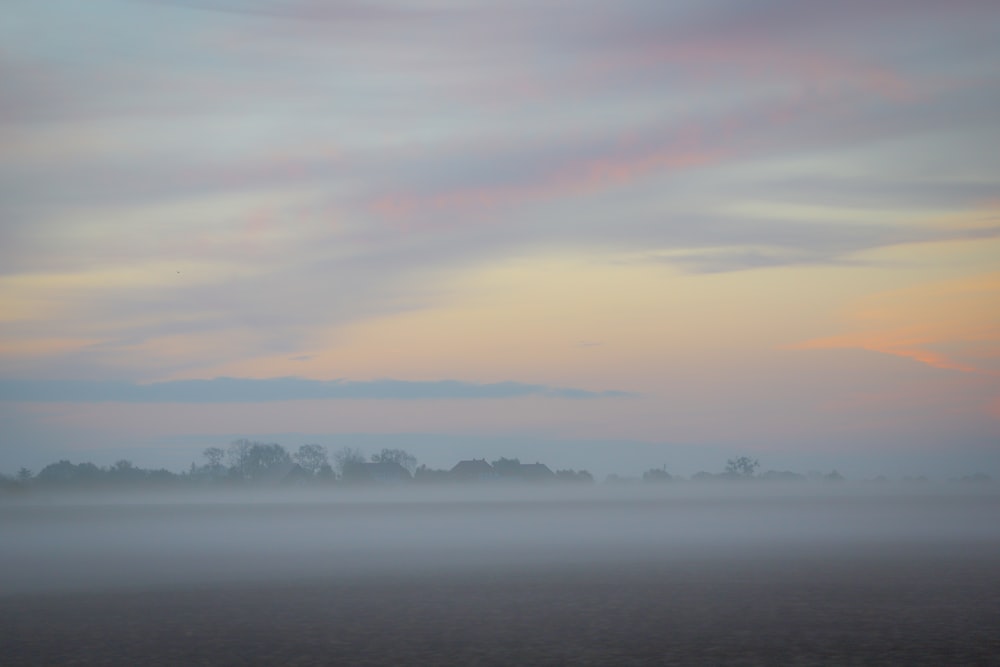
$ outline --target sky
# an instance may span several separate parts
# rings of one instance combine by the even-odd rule
[[[662,465],[679,474],[721,469],[729,456],[752,455],[767,469],[837,468],[856,475],[1000,473],[1000,5],[990,0],[695,1],[570,1],[106,0],[6,0],[0,22],[0,472],[39,468],[58,459],[184,469],[206,447],[241,437],[277,440],[292,450],[305,442],[404,446],[431,467],[449,467],[460,458],[514,456],[559,467],[631,474]]]

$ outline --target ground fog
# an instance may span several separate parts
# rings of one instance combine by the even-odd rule
[[[533,488],[357,491],[326,495],[283,493],[189,497],[181,501],[164,497],[45,499],[0,505],[0,590],[4,594],[195,586],[218,583],[341,580],[386,576],[418,578],[425,575],[623,562],[679,562],[694,559],[759,559],[803,552],[835,557],[858,549],[947,547],[996,550],[1000,542],[1000,493],[959,489],[885,490],[857,487],[806,490],[756,486],[752,488],[684,489],[643,488],[539,489]]]

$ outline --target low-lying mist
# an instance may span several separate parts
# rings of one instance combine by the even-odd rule
[[[763,484],[688,487],[464,487],[342,490],[335,494],[311,492],[208,493],[196,496],[121,496],[42,497],[0,504],[0,593],[15,593],[193,586],[221,583],[356,579],[360,577],[419,577],[425,574],[577,566],[596,563],[669,562],[673,559],[757,558],[794,553],[833,556],[853,550],[903,546],[952,545],[964,548],[1000,544],[1000,494],[994,488],[833,486],[812,488]]]

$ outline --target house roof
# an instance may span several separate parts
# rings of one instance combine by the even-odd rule
[[[485,459],[461,460],[451,469],[450,474],[454,477],[460,479],[480,479],[488,477],[494,477],[496,473],[491,465]]]
[[[519,472],[521,477],[525,479],[545,479],[554,477],[554,473],[552,471],[547,465],[540,463],[535,463],[533,464],[521,464]]]

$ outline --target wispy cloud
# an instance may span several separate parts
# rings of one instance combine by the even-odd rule
[[[1000,314],[995,305],[1000,299],[1000,274],[988,274],[871,295],[856,305],[848,317],[848,332],[806,341],[794,347],[799,349],[816,350],[845,348],[862,349],[905,358],[936,368],[1000,378]]]
[[[701,235],[687,235],[688,250],[647,254],[649,260],[673,265],[691,273],[720,273],[789,266],[870,266],[870,261],[856,258],[862,253],[892,247],[927,243],[1000,239],[1000,225],[952,228],[881,225],[877,224],[851,224],[822,223],[806,225],[772,220],[743,221],[738,231],[732,223],[706,221]],[[682,236],[675,240],[674,245],[683,245]],[[713,236],[709,231],[714,228],[719,232]]]
[[[116,401],[276,401],[291,397],[605,396],[555,385],[601,386],[600,373],[617,373],[633,347],[599,327],[570,328],[570,339],[552,334],[567,303],[599,292],[587,317],[649,332],[641,372],[656,368],[670,344],[666,305],[638,318],[611,306],[640,294],[683,293],[689,300],[725,300],[727,284],[746,298],[747,321],[761,318],[746,280],[785,279],[803,293],[828,291],[796,267],[841,271],[847,285],[893,273],[905,249],[908,276],[885,279],[893,288],[941,265],[962,266],[965,257],[927,249],[996,244],[997,218],[949,224],[996,195],[1000,43],[995,39],[1000,7],[989,0],[915,0],[628,2],[417,3],[400,0],[134,0],[15,2],[12,21],[0,21],[0,363],[6,377],[141,380],[228,375],[271,377],[307,372],[301,360],[327,364],[321,372],[366,377],[466,377],[467,367],[443,368],[454,349],[429,358],[425,343],[465,335],[471,321],[514,301],[507,276],[473,294],[457,294],[493,266],[582,255],[605,267],[617,261],[641,265],[643,280],[567,285],[533,312],[552,316],[523,327],[512,318],[491,324],[489,354],[517,356],[523,351],[505,340],[562,340],[538,355],[540,385],[215,379],[192,384],[4,385],[5,395]],[[981,367],[996,331],[971,328],[967,317],[951,331],[926,330],[936,301],[900,314],[900,325],[869,326],[852,319],[809,346],[874,349],[940,366]],[[692,309],[690,344],[736,336],[706,311]],[[357,357],[359,332],[379,329],[399,332],[389,354]],[[399,322],[417,312],[449,315],[413,339]],[[584,334],[607,342],[592,353],[558,355]],[[531,279],[559,283],[556,267]],[[817,300],[809,320],[827,321]]]
[[[626,398],[634,395],[621,391],[598,391],[512,382],[479,384],[452,380],[428,381],[408,381],[388,379],[369,381],[321,381],[287,377],[267,379],[219,378],[208,380],[184,380],[144,384],[108,381],[0,380],[0,400],[19,402],[114,402],[137,403],[237,403],[327,399],[352,400],[502,399],[531,396],[565,399]]]

